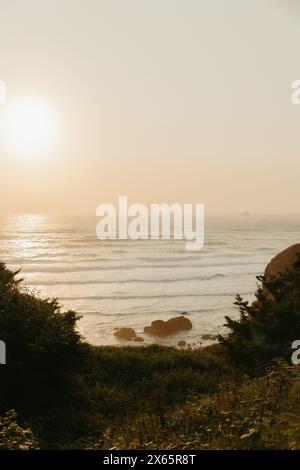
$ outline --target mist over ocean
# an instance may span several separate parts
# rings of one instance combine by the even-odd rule
[[[42,297],[57,297],[64,307],[72,309],[83,315],[79,323],[80,331],[88,341],[94,344],[121,344],[113,335],[115,327],[129,326],[136,329],[137,334],[143,334],[143,328],[157,318],[165,320],[186,310],[193,325],[192,330],[170,337],[161,339],[143,335],[146,343],[157,342],[174,346],[181,338],[198,345],[202,334],[224,332],[224,315],[237,317],[238,313],[233,304],[235,295],[239,293],[248,300],[252,300],[257,281],[256,276],[263,273],[266,264],[273,256],[293,243],[299,242],[300,226],[300,216],[246,216],[206,217],[204,249],[198,252],[186,252],[184,241],[118,240],[100,241],[96,236],[97,217],[62,217],[43,215],[28,215],[24,214],[2,218],[0,227],[1,259],[13,270],[21,268],[25,285],[32,291],[38,292]]]

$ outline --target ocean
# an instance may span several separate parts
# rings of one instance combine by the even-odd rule
[[[73,309],[82,315],[78,328],[87,341],[96,345],[123,344],[113,335],[116,327],[134,327],[138,335],[144,336],[145,344],[152,343],[175,345],[183,339],[195,347],[206,343],[200,338],[204,334],[225,333],[224,318],[227,314],[236,319],[239,314],[233,303],[236,293],[240,294],[247,300],[253,300],[257,282],[256,276],[262,274],[266,265],[273,256],[290,245],[299,242],[300,230],[300,216],[243,216],[205,217],[205,246],[200,252],[186,252],[184,241],[176,240],[110,240],[100,241],[96,236],[97,217],[62,217],[47,215],[22,214],[1,218],[0,230],[0,259],[12,270],[21,269],[21,275],[27,288],[43,297],[57,297],[65,309]],[[165,338],[157,338],[143,334],[143,327],[158,319],[166,320],[183,312],[187,312],[193,326],[192,330]]]

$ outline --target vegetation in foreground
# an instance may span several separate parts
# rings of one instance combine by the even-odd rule
[[[0,367],[0,449],[142,449],[300,449],[300,378],[299,367],[290,365],[291,341],[300,338],[300,267],[298,262],[291,273],[268,282],[268,294],[264,287],[266,280],[261,277],[256,302],[252,307],[237,297],[241,315],[239,322],[226,318],[230,333],[216,345],[193,351],[186,351],[156,346],[142,347],[95,347],[83,342],[76,330],[77,314],[71,311],[63,312],[56,300],[43,300],[27,292],[16,279],[16,275],[0,263],[0,336],[7,346],[7,365]]]

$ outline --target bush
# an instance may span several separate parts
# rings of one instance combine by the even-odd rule
[[[36,410],[53,406],[66,391],[62,389],[68,381],[68,371],[77,359],[79,353],[80,337],[75,328],[79,316],[72,311],[62,312],[57,300],[44,300],[32,295],[22,288],[20,282],[16,277],[19,273],[8,270],[2,262],[0,264],[0,339],[5,342],[7,353],[7,365],[1,367],[0,386],[0,407],[4,410],[12,408],[30,411],[31,415]]]
[[[228,337],[220,336],[220,341],[233,361],[235,366],[246,369],[252,373],[256,373],[265,368],[273,358],[280,357],[289,361],[292,353],[291,346],[293,341],[300,338],[300,262],[298,261],[290,271],[269,279],[263,276],[258,277],[259,284],[256,294],[256,301],[250,304],[237,295],[235,303],[240,311],[240,318],[237,322],[226,316],[226,325],[230,330]]]
[[[56,300],[43,300],[28,293],[20,287],[20,282],[14,278],[19,272],[12,272],[7,269],[4,264],[0,262],[0,325],[1,339],[7,344],[8,358],[9,365],[18,364],[22,365],[29,364],[39,364],[52,363],[70,357],[80,341],[80,337],[74,328],[79,317],[74,311],[61,312],[60,306]]]
[[[37,449],[37,443],[35,438],[30,428],[25,428],[20,426],[17,421],[17,413],[13,410],[11,410],[4,415],[0,417],[0,450],[28,450]]]

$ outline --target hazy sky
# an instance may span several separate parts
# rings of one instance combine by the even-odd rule
[[[254,212],[299,212],[300,188],[300,106],[291,105],[291,81],[300,78],[299,50],[300,40],[300,2],[294,0],[21,0],[0,0],[0,78],[6,82],[8,103],[0,108],[0,114],[23,95],[37,95],[47,102],[54,114],[57,133],[55,144],[30,157],[19,154],[5,144],[3,134],[0,144],[0,212],[88,212],[94,215],[97,205],[103,202],[115,202],[120,194],[128,195],[129,202],[204,202],[207,212],[240,212],[245,209]]]

